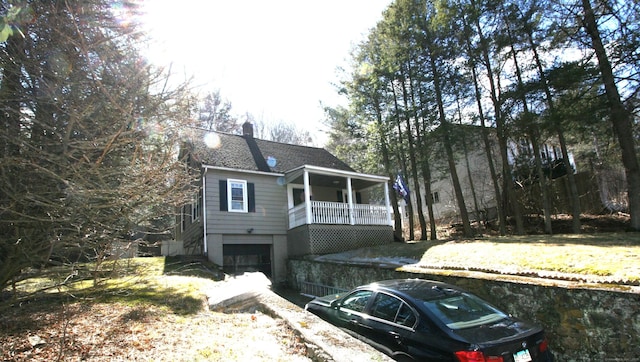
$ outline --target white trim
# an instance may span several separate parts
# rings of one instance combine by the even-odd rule
[[[207,216],[206,209],[207,211],[206,204],[206,174],[207,170],[205,169],[203,173],[202,180],[202,215],[203,231],[204,235],[203,240],[204,244],[203,251],[204,255],[208,255],[207,238],[207,221],[206,214]]]
[[[312,218],[311,199],[310,195],[311,195],[310,185],[309,174],[307,170],[304,170],[304,196],[305,200],[306,214],[307,224],[311,224],[312,222]]]
[[[219,167],[206,165],[202,165],[206,172],[207,169],[215,170],[233,172],[240,173],[255,174],[272,176],[277,177],[282,177],[286,175],[281,173],[266,172],[262,171],[258,171],[239,169],[223,167]]]
[[[202,207],[200,197],[200,193],[198,190],[195,195],[192,201],[191,206],[191,222],[192,224],[198,221],[200,217],[200,212],[199,212]]]
[[[292,178],[302,175],[302,170],[306,169],[311,172],[317,174],[344,176],[350,176],[357,179],[373,181],[388,181],[390,178],[386,176],[381,176],[348,171],[321,167],[309,165],[303,165],[286,172],[287,173],[279,173],[259,171],[222,167],[205,165],[201,166],[206,170],[210,169],[215,170],[243,173],[265,175],[277,177],[287,176],[292,179],[291,174],[296,176]]]
[[[349,224],[351,225],[355,225],[355,216],[353,211],[354,209],[353,191],[352,186],[352,181],[351,177],[347,177],[347,189],[348,193],[347,197],[349,208]]]
[[[360,173],[356,172],[341,170],[327,168],[315,166],[307,165],[303,165],[286,172],[287,178],[290,179],[294,179],[298,177],[305,170],[312,173],[316,174],[331,175],[349,177],[349,176],[355,179],[374,181],[388,181],[390,177],[384,176],[380,176]]]
[[[388,211],[387,216],[388,225],[393,227],[393,222],[391,217],[392,211],[392,209],[390,203],[389,191],[389,187],[388,183],[384,183],[385,203],[385,205]]]
[[[248,213],[248,184],[246,180],[236,179],[227,179],[227,206],[228,204],[227,211],[229,212],[244,213]],[[232,184],[237,184],[242,185],[242,209],[234,209],[233,207]]]

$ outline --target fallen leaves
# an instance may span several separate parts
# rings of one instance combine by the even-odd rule
[[[237,311],[228,314],[205,311],[190,315],[176,315],[166,308],[150,305],[131,306],[119,303],[98,303],[92,304],[76,303],[62,306],[44,308],[31,305],[10,309],[0,317],[0,360],[5,361],[107,361],[120,360],[143,361],[235,361],[247,360],[262,361],[309,361],[304,343],[284,321],[276,319],[257,310]]]

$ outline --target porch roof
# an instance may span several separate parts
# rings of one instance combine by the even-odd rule
[[[295,183],[302,184],[305,170],[309,173],[311,185],[341,188],[347,188],[347,178],[351,178],[352,188],[359,190],[365,189],[386,182],[390,179],[385,176],[380,176],[361,173],[350,171],[334,169],[309,165],[303,165],[285,173],[285,177],[286,183]]]

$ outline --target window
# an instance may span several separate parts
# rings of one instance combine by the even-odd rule
[[[424,304],[433,314],[451,329],[457,330],[467,328],[476,327],[481,325],[494,323],[507,317],[507,315],[478,298],[469,294],[459,294],[435,300],[425,301]]]
[[[186,205],[180,208],[180,215],[181,221],[180,219],[181,228],[181,232],[184,232],[186,228],[186,215],[185,217],[186,211]]]
[[[233,212],[248,212],[247,191],[247,182],[243,180],[237,180],[229,179],[227,183],[228,191],[227,189],[228,199],[228,211]]]
[[[371,291],[357,291],[346,297],[342,303],[342,308],[349,309],[358,312],[362,312],[365,308],[369,299],[373,292]]]
[[[399,299],[390,295],[382,293],[378,293],[374,300],[371,315],[376,317],[408,327],[413,327],[417,319],[414,313],[410,307]]]
[[[384,319],[390,321],[394,321],[395,317],[402,302],[398,299],[392,296],[382,293],[378,293],[374,300],[372,315],[373,316]]]
[[[438,192],[434,192],[432,193],[431,194],[431,200],[432,204],[436,204],[440,202],[439,198],[439,194]]]
[[[399,311],[396,319],[396,323],[405,326],[409,327],[413,327],[416,323],[417,319],[414,313],[408,305],[404,303],[403,302]]]
[[[191,205],[191,221],[192,223],[196,222],[199,218],[201,213],[202,200],[202,196],[201,192],[198,192],[194,197],[194,198]]]
[[[255,212],[256,208],[255,199],[255,185],[244,180],[232,179],[226,180],[219,180],[220,211],[236,212],[240,213]]]

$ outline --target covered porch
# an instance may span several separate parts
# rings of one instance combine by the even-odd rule
[[[288,209],[289,229],[293,229],[302,225],[322,224],[327,225],[367,225],[392,226],[392,218],[389,198],[388,177],[364,174],[305,165],[289,172],[285,175],[288,197]]]

